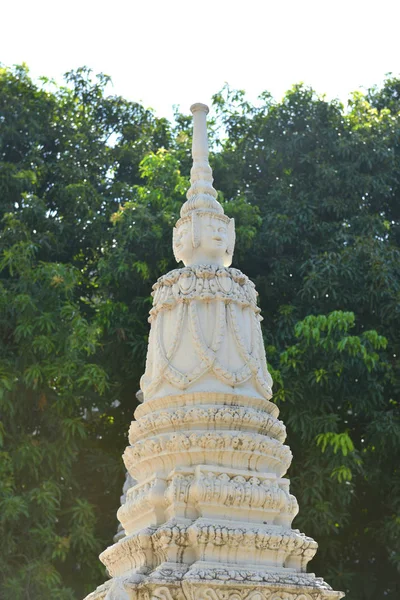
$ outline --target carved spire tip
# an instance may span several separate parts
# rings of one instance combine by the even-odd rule
[[[201,112],[205,112],[207,115],[209,112],[209,108],[206,104],[200,103],[193,103],[195,104],[191,105],[190,110],[192,113],[193,114],[196,112],[200,111]]]
[[[189,216],[192,212],[202,210],[208,212],[212,212],[220,215],[224,214],[223,208],[217,199],[217,193],[213,186],[212,170],[209,163],[209,152],[207,128],[207,116],[209,109],[207,105],[200,103],[194,103],[190,109],[193,115],[193,130],[192,149],[193,165],[191,170],[190,187],[187,193],[187,200],[183,205],[181,209],[181,217]]]

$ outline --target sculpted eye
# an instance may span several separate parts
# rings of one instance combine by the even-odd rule
[[[218,232],[225,233],[226,233],[226,229],[224,227],[220,227],[218,230]]]

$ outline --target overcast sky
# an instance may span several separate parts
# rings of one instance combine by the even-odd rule
[[[337,97],[345,102],[350,91],[381,83],[388,72],[400,74],[400,0],[273,0],[197,0],[119,0],[15,1],[4,2],[1,8],[0,61],[7,66],[26,61],[33,77],[45,75],[61,81],[64,72],[85,64],[97,72],[101,71],[111,76],[114,84],[113,92],[155,108],[157,115],[171,117],[173,104],[180,105],[183,112],[187,112],[191,103],[199,101],[209,103],[212,95],[227,82],[233,87],[245,89],[252,100],[262,91],[269,90],[278,100],[292,84],[302,81],[331,98]]]

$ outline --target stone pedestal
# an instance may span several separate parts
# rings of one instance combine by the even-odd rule
[[[126,492],[118,517],[122,528],[115,544],[105,550],[100,557],[112,579],[88,596],[88,600],[337,600],[344,594],[332,590],[323,580],[306,571],[307,565],[317,551],[317,542],[290,526],[298,510],[297,500],[289,491],[289,479],[283,478],[291,462],[291,450],[284,444],[286,433],[277,408],[270,400],[272,383],[267,367],[254,285],[239,270],[230,268],[234,244],[234,222],[225,216],[212,185],[212,175],[209,167],[204,105],[193,105],[194,127],[192,184],[174,233],[174,253],[186,265],[161,277],[153,288],[153,307],[150,312],[151,327],[146,367],[141,383],[144,401],[137,409],[129,433],[129,444],[123,458],[133,484]]]

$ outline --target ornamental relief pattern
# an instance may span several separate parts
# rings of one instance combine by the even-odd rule
[[[120,575],[133,569],[153,569],[167,560],[167,551],[174,549],[184,549],[189,547],[195,550],[196,560],[219,547],[224,550],[220,557],[228,556],[230,549],[239,549],[241,553],[260,552],[260,558],[264,556],[263,560],[269,556],[278,552],[282,561],[295,557],[299,557],[302,564],[306,564],[315,555],[317,548],[317,543],[311,538],[289,528],[264,526],[247,528],[215,525],[208,525],[197,522],[191,525],[183,525],[177,522],[173,522],[157,527],[148,528],[137,533],[126,537],[103,552],[100,558],[112,576]]]
[[[239,469],[251,468],[260,471],[272,472],[280,477],[286,472],[291,462],[292,455],[290,449],[274,439],[259,434],[227,431],[206,431],[202,432],[180,432],[168,434],[163,434],[138,442],[133,446],[127,446],[123,456],[126,468],[135,479],[142,480],[160,469],[165,473],[170,471],[176,466],[177,462],[182,466],[189,466],[206,462]]]
[[[179,473],[175,473],[170,481],[165,493],[165,498],[166,506],[168,506],[175,502],[185,503],[189,503],[189,493],[191,489],[191,486],[194,480],[194,474],[186,475],[182,474],[178,472]]]
[[[157,588],[148,594],[143,596],[143,600],[186,600],[186,596],[180,588],[174,588],[170,589],[169,587],[166,586]]]
[[[226,304],[220,301],[215,303],[214,336],[210,346],[205,340],[198,307],[195,300],[188,304],[178,304],[173,324],[164,324],[163,314],[154,321],[149,340],[149,350],[145,373],[141,380],[141,386],[146,397],[151,397],[164,380],[179,390],[185,390],[208,373],[212,373],[216,379],[229,386],[239,386],[253,378],[260,393],[268,400],[272,395],[272,380],[267,368],[259,319],[252,315],[250,333],[251,345],[250,350],[243,336],[241,322],[243,309],[235,304]],[[181,370],[175,359],[178,349],[193,347],[198,358],[195,365],[188,370]],[[221,347],[229,330],[236,347],[236,354],[241,363],[236,369],[232,369]],[[164,328],[174,331],[172,336],[164,335]],[[183,328],[187,320],[190,328]],[[190,346],[187,340],[190,335]],[[166,319],[170,315],[166,312]],[[164,339],[168,341],[168,348]]]
[[[238,388],[250,380],[256,394],[269,399],[272,395],[272,380],[267,368],[259,315],[254,284],[238,270],[208,266],[180,268],[161,277],[154,287],[154,300],[150,315],[151,327],[145,373],[141,380],[141,387],[147,400],[168,384],[172,389],[184,391],[190,388],[207,374],[213,377],[228,389],[232,387]],[[204,305],[208,305],[206,318],[204,311]],[[186,356],[182,363],[182,352],[186,352]]]
[[[290,514],[292,518],[297,514],[298,506],[296,498],[288,492],[288,480],[279,480],[268,477],[256,476],[250,472],[246,475],[231,474],[215,470],[209,471],[205,470],[196,473],[186,474],[179,472],[174,472],[167,483],[165,479],[155,478],[142,484],[137,484],[128,490],[126,502],[120,509],[118,513],[119,517],[135,511],[136,515],[140,510],[162,505],[166,507],[176,502],[189,503],[194,505],[206,503],[237,507],[262,508],[273,510]]]
[[[243,395],[231,392],[222,392],[218,391],[200,392],[188,392],[148,399],[140,404],[136,409],[134,415],[137,421],[159,411],[177,410],[184,408],[194,407],[199,408],[218,407],[249,408],[269,414],[278,420],[279,412],[277,405],[270,401],[260,397]]]
[[[151,508],[160,503],[160,498],[162,498],[166,487],[166,481],[158,479],[154,479],[151,481],[147,481],[142,484],[138,484],[128,490],[125,503],[120,508],[118,512],[118,516],[133,508],[136,512],[147,508]]]
[[[191,525],[185,525],[175,522],[140,531],[138,534],[128,536],[119,543],[109,548],[103,553],[116,560],[128,552],[132,557],[132,551],[138,554],[143,553],[156,547],[165,548],[171,545],[184,547],[190,544],[201,545],[206,545],[277,550],[281,550],[291,554],[303,554],[311,557],[316,553],[317,543],[311,538],[295,530],[282,527],[271,527],[266,525],[258,527],[234,527],[226,525],[212,525],[196,522]]]
[[[226,449],[234,451],[244,451],[259,452],[267,456],[273,457],[289,466],[291,458],[291,452],[289,447],[283,445],[275,439],[259,434],[242,432],[220,431],[206,431],[195,432],[173,432],[156,436],[139,441],[132,446],[127,448],[128,453],[132,460],[138,460],[159,454],[165,451],[174,452],[183,450],[186,451],[192,448],[199,448],[213,450],[217,449],[219,450]]]
[[[153,307],[150,312],[150,322],[162,310],[169,310],[174,304],[191,300],[209,301],[219,298],[229,302],[234,301],[242,306],[251,307],[256,315],[260,313],[257,303],[257,294],[254,284],[239,269],[208,266],[195,266],[176,269],[159,278],[153,286]]]
[[[234,528],[222,525],[201,525],[196,523],[190,527],[189,535],[195,544],[204,545],[210,544],[220,546],[261,549],[262,550],[281,550],[287,554],[303,554],[310,560],[315,555],[318,545],[313,539],[298,532],[287,528],[271,528],[267,526],[246,529],[239,527]]]
[[[283,423],[273,416],[263,411],[247,407],[214,406],[204,407],[199,406],[195,407],[180,407],[175,410],[160,410],[142,417],[137,421],[133,421],[130,427],[129,438],[132,445],[147,435],[157,433],[163,430],[175,430],[194,425],[204,424],[204,428],[211,428],[248,430],[264,434],[284,442],[286,435],[286,429]]]
[[[199,502],[207,502],[225,506],[240,507],[261,508],[288,513],[294,518],[298,511],[297,499],[291,495],[274,480],[262,479],[252,474],[247,476],[239,475],[230,476],[226,473],[218,474],[212,471],[198,476],[191,486],[188,498],[194,503]]]
[[[251,583],[255,584],[263,583],[267,583],[275,587],[282,586],[295,586],[310,587],[320,591],[333,589],[322,578],[316,577],[312,574],[291,572],[256,571],[244,570],[232,565],[230,568],[219,565],[213,568],[203,569],[196,566],[192,567],[188,574],[188,578],[192,581],[198,580],[202,582],[210,581],[215,582],[235,582],[242,584]]]
[[[201,588],[193,593],[193,600],[318,600],[318,597],[302,593],[299,594],[295,593],[294,594],[285,592],[273,592],[261,589],[252,591],[246,590],[222,590],[214,588]]]

